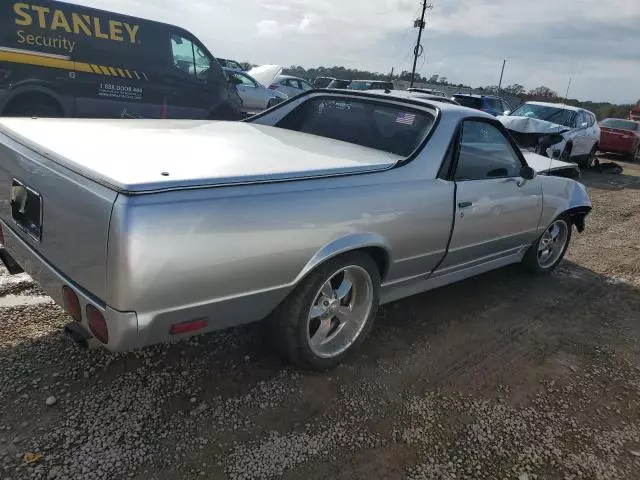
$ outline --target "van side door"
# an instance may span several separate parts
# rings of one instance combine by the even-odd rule
[[[171,67],[167,75],[166,80],[172,89],[171,101],[168,107],[168,118],[179,118],[204,119],[226,102],[227,98],[227,80],[218,62],[201,46],[197,40],[185,32],[171,33],[169,40],[171,47]]]

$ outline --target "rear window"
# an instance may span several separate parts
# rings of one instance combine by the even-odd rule
[[[601,122],[601,126],[612,128],[628,130],[633,131],[640,131],[640,125],[638,122],[620,119],[606,119]]]
[[[454,99],[463,106],[476,109],[481,109],[481,99],[477,97],[473,97],[462,95],[453,95]]]
[[[435,117],[429,112],[366,100],[314,98],[306,102],[284,118],[277,126],[283,128],[316,135],[363,146],[407,157],[420,145],[433,125]]]

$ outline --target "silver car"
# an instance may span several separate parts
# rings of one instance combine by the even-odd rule
[[[280,103],[288,99],[287,95],[279,91],[269,89],[262,85],[245,72],[231,69],[224,69],[226,74],[231,82],[235,85],[237,91],[242,100],[242,111],[248,114],[257,113]]]
[[[377,306],[514,263],[541,274],[553,270],[563,258],[575,227],[582,232],[591,204],[584,185],[565,176],[575,166],[527,152],[523,154],[500,123],[488,114],[441,102],[382,94],[315,90],[291,99],[244,122],[0,118],[0,190],[11,193],[0,201],[0,227],[4,240],[2,256],[14,272],[20,264],[73,318],[66,331],[79,344],[96,342],[112,350],[125,350],[264,319],[272,326],[279,349],[294,363],[315,369],[333,368],[371,332]]]

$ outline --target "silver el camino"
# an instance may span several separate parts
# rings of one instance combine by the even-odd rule
[[[95,120],[3,118],[0,125],[0,198],[1,256],[11,271],[26,270],[72,316],[67,333],[80,344],[99,342],[111,350],[125,350],[264,319],[272,323],[281,351],[295,364],[320,369],[335,366],[362,341],[371,330],[377,306],[514,263],[541,274],[553,270],[564,257],[574,226],[581,232],[592,205],[575,166],[519,150],[499,121],[482,112],[399,93],[366,93],[326,90],[306,92],[242,123],[201,121]]]

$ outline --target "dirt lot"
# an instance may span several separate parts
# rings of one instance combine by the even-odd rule
[[[640,166],[624,164],[624,175],[585,173],[595,207],[584,234],[575,234],[568,258],[553,276],[535,277],[512,267],[389,305],[381,311],[371,337],[351,360],[333,372],[320,374],[296,371],[273,356],[259,324],[124,355],[78,350],[59,331],[69,319],[39,291],[27,276],[0,276],[0,478],[75,479],[279,478],[290,479],[518,479],[639,479],[640,470]]]

